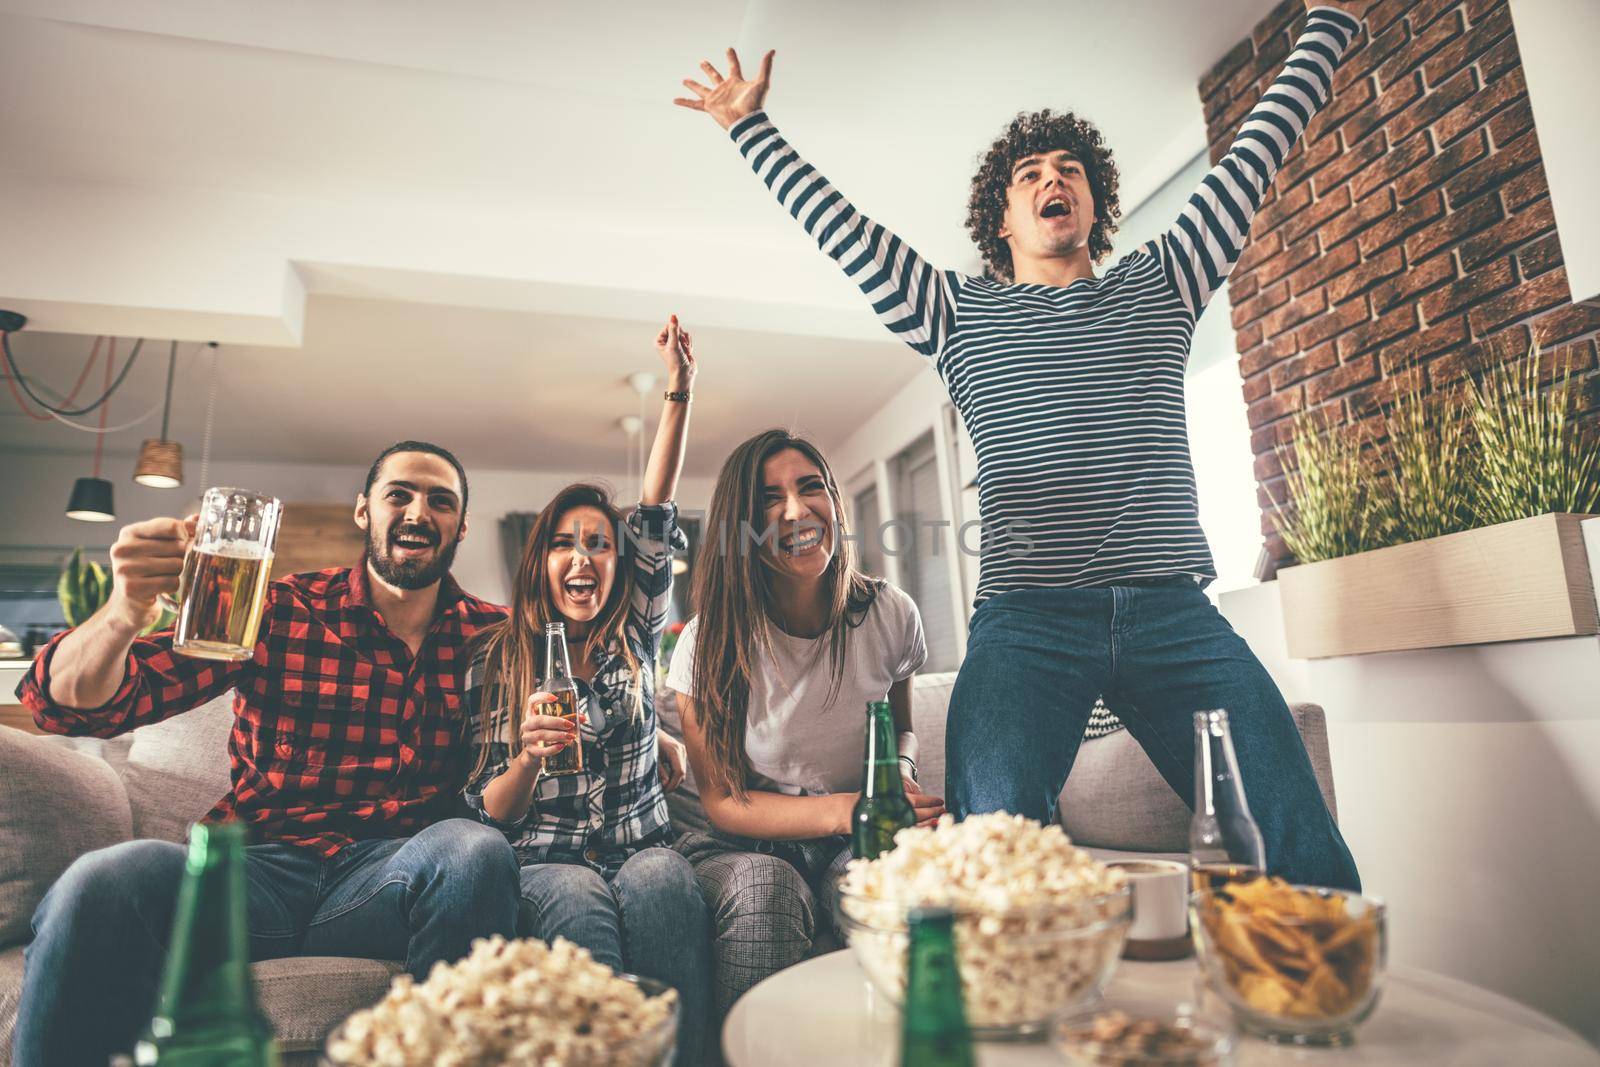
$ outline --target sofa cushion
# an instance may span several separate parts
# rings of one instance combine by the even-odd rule
[[[1061,798],[1061,821],[1074,843],[1098,848],[1145,853],[1187,853],[1191,811],[1184,799],[1171,789],[1127,729],[1083,744]],[[1331,812],[1337,818],[1324,712],[1315,704],[1299,704],[1290,709],[1303,740],[1322,795]]]
[[[185,842],[189,824],[202,818],[231,788],[230,759],[226,744],[234,721],[232,690],[202,706],[131,732],[123,774],[136,837]]]
[[[1191,810],[1165,781],[1127,729],[1082,744],[1060,799],[1060,819],[1070,838],[1080,846],[1143,852],[1186,852]]]
[[[31,915],[51,884],[79,855],[129,839],[133,831],[129,800],[113,769],[101,759],[7,726],[0,731],[0,842],[0,946],[21,943],[31,937]]]
[[[945,736],[948,705],[956,677],[954,671],[917,676],[913,683],[913,728],[918,744],[918,782],[923,789],[943,795],[945,787]]]
[[[283,1053],[320,1050],[328,1034],[353,1012],[374,1004],[385,995],[393,978],[405,970],[400,962],[338,957],[296,957],[253,963],[252,975],[263,1011],[274,1027]]]

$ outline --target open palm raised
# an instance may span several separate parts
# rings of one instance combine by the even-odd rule
[[[676,105],[708,114],[725,130],[746,116],[762,108],[769,86],[774,51],[770,50],[763,56],[758,76],[752,79],[745,79],[736,51],[731,47],[726,51],[728,71],[726,78],[706,59],[700,63],[701,69],[713,84],[709,87],[691,79],[685,79],[682,84],[697,95],[693,98],[678,97],[673,100]]]

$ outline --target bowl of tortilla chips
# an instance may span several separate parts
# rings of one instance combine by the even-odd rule
[[[1270,1040],[1313,1045],[1342,1045],[1351,1041],[1355,1030],[1374,1010],[1382,985],[1386,960],[1386,907],[1380,900],[1345,891],[1292,885],[1277,878],[1262,877],[1191,894],[1191,919],[1200,963],[1209,987],[1229,1005],[1242,1028]]]

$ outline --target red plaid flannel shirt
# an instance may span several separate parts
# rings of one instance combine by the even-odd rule
[[[504,616],[504,610],[464,593],[448,575],[441,582],[437,615],[415,658],[372,607],[365,565],[290,576],[270,584],[254,657],[234,664],[174,654],[170,631],[135,640],[127,661],[125,679],[111,700],[98,709],[78,710],[57,705],[49,696],[49,668],[60,638],[46,647],[17,691],[41,728],[53,733],[107,737],[184,712],[235,688],[235,721],[230,740],[232,790],[205,816],[209,820],[236,818],[251,826],[256,840],[285,842],[330,856],[356,840],[406,836],[437,820],[458,799],[469,767],[463,708],[468,641],[475,633]]]

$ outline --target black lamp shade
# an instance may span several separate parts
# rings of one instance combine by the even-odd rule
[[[82,521],[97,522],[109,522],[114,520],[113,489],[111,482],[105,479],[92,477],[81,477],[76,480],[66,512],[67,517]]]

